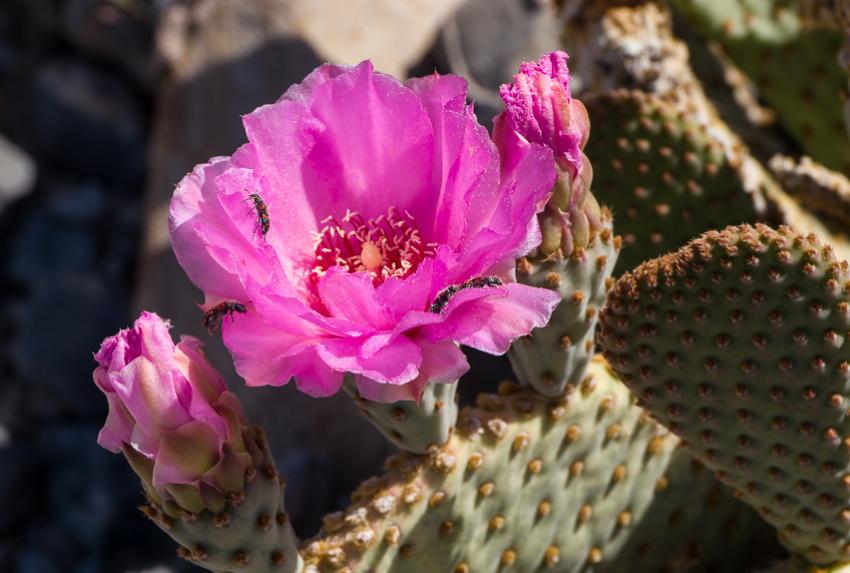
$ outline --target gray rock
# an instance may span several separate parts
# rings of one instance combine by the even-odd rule
[[[469,82],[471,99],[475,100],[477,113],[481,122],[488,122],[503,107],[497,92],[499,85],[510,80],[523,60],[536,60],[541,54],[560,47],[559,34],[560,28],[554,2],[538,0],[468,0],[445,25],[435,48],[435,57],[440,64],[454,73],[464,76]]]
[[[57,58],[43,65],[37,73],[34,81],[35,139],[41,153],[57,164],[75,173],[138,185],[144,173],[146,140],[146,117],[139,100],[130,88],[114,75],[93,67],[81,60],[70,58]]]
[[[35,186],[37,175],[37,168],[35,162],[28,154],[6,138],[0,134],[0,213],[5,205],[30,193]]]

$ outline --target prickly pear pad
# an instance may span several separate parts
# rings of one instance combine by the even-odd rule
[[[708,232],[672,254],[649,261],[619,279],[609,296],[601,317],[600,341],[611,365],[656,418],[684,439],[692,451],[779,531],[782,543],[814,564],[825,564],[847,560],[850,540],[850,471],[850,420],[847,415],[850,398],[850,298],[848,264],[835,259],[831,249],[812,235],[802,236],[789,227],[743,226]]]
[[[573,393],[558,400],[547,400],[511,384],[503,385],[499,394],[481,394],[477,408],[462,411],[457,432],[443,448],[434,448],[427,457],[405,454],[389,459],[385,476],[368,480],[353,494],[354,504],[345,511],[327,516],[322,534],[304,546],[305,573],[498,572],[504,571],[613,572],[674,570],[738,572],[751,541],[761,528],[757,516],[742,505],[679,445],[679,440],[653,421],[635,403],[624,386],[613,377],[602,360],[593,361],[586,379]]]

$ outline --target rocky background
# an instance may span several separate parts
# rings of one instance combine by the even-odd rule
[[[136,511],[141,498],[137,481],[121,457],[102,451],[94,441],[106,412],[105,401],[91,382],[92,355],[102,339],[130,323],[142,307],[174,319],[176,331],[201,335],[221,368],[229,363],[218,342],[201,331],[196,303],[200,298],[179,270],[167,245],[166,206],[175,183],[195,164],[215,154],[229,154],[243,139],[238,116],[274,98],[323,60],[351,64],[370,56],[379,69],[398,75],[453,71],[468,76],[481,120],[487,122],[498,109],[497,87],[525,59],[557,46],[558,8],[546,0],[1,0],[0,4],[0,571],[11,573],[164,573],[191,570],[177,559],[172,543]],[[344,398],[309,400],[288,389],[241,392],[252,417],[270,429],[280,468],[288,476],[287,504],[302,535],[312,535],[322,514],[343,506],[354,485],[377,470],[389,449]],[[461,386],[468,395],[508,374],[505,361],[473,356],[474,372]]]

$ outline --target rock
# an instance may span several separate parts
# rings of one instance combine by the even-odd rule
[[[37,501],[35,497],[37,489],[33,487],[37,471],[35,463],[36,457],[31,449],[21,445],[0,445],[0,499],[3,505],[3,510],[0,514],[0,538],[10,535],[21,526],[21,522],[25,520],[34,512]]]
[[[23,225],[13,242],[8,265],[8,276],[28,285],[44,285],[59,275],[70,273],[90,272],[94,269],[95,261],[96,238],[90,229],[82,226],[64,223],[56,217],[44,211],[33,211]]]
[[[144,173],[146,145],[146,117],[141,105],[133,91],[115,76],[92,66],[81,60],[64,57],[47,62],[37,72],[34,81],[34,126],[36,143],[41,153],[53,162],[74,173],[139,185]]]
[[[39,287],[27,302],[17,333],[11,344],[11,357],[16,369],[25,380],[29,406],[36,415],[70,414],[80,418],[101,421],[106,409],[106,402],[91,381],[91,373],[95,365],[92,356],[104,337],[114,334],[126,321],[124,295],[119,289],[107,286],[92,276],[81,275],[55,278]]]
[[[63,573],[62,567],[54,563],[51,559],[49,555],[43,553],[38,546],[31,545],[22,549],[17,558],[17,564],[16,573]]]
[[[498,87],[512,78],[523,60],[536,60],[542,54],[560,47],[559,35],[560,25],[554,3],[547,0],[468,0],[444,26],[435,49],[435,58],[445,69],[468,78],[470,86],[470,98],[475,101],[477,114],[482,123],[490,121],[503,107],[498,94]]]
[[[138,484],[123,458],[104,451],[96,443],[99,425],[68,423],[49,425],[41,424],[38,434],[25,450],[30,453],[39,452],[38,481],[27,482],[26,489],[37,494],[36,503],[29,508],[27,526],[14,532],[21,537],[15,571],[38,573],[66,572],[83,573],[100,573],[125,569],[111,569],[104,566],[103,559],[110,548],[110,538],[117,524],[138,514]],[[139,544],[146,540],[141,534]]]
[[[0,38],[2,38],[0,52],[11,58],[1,63],[13,65],[13,59],[28,58],[49,50],[54,41],[59,27],[59,20],[58,3],[52,0],[3,0],[0,4]]]
[[[36,183],[37,171],[36,165],[32,158],[25,152],[0,134],[0,212],[2,212],[5,205],[26,195],[32,191]]]
[[[65,4],[63,15],[63,30],[68,40],[82,51],[104,61],[116,64],[142,85],[149,85],[152,74],[152,61],[154,8],[150,3],[142,1],[118,2],[103,0],[68,0]]]
[[[342,63],[355,63],[370,57],[378,69],[402,78],[408,69],[420,60],[432,44],[441,26],[466,0],[406,0],[402,2],[395,0],[296,0],[290,2],[294,26],[317,52],[326,60]],[[493,0],[483,0],[480,4],[493,5]],[[504,38],[495,38],[495,42],[488,47],[499,44]],[[514,22],[505,22],[506,27]]]
[[[92,223],[102,216],[105,211],[107,203],[106,190],[97,182],[92,180],[80,182],[56,182],[50,185],[47,197],[45,202],[48,212],[63,221],[84,224]]]

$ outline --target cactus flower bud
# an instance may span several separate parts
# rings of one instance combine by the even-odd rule
[[[512,82],[501,86],[500,93],[506,108],[502,118],[510,127],[528,141],[545,145],[551,149],[560,168],[576,176],[582,168],[582,150],[588,139],[590,126],[587,113],[581,101],[572,99],[570,91],[570,76],[567,64],[568,55],[560,50],[545,55],[536,62],[524,62]]]
[[[590,128],[587,112],[583,104],[572,98],[570,91],[570,78],[566,52],[556,51],[543,56],[536,62],[524,62],[510,84],[501,85],[500,94],[505,104],[505,111],[496,118],[493,137],[500,149],[509,148],[518,142],[527,141],[544,145],[552,151],[558,174],[547,208],[538,215],[543,238],[539,251],[545,258],[561,254],[568,257],[577,247],[586,248],[602,227],[602,213],[591,193],[592,169],[589,161],[582,151],[588,139]]]
[[[223,379],[204,357],[199,339],[185,336],[175,345],[169,332],[170,324],[153,313],[143,312],[132,327],[104,340],[95,357],[98,365],[93,374],[94,381],[107,397],[109,408],[108,418],[98,437],[98,443],[109,451],[124,453],[134,470],[139,474],[148,495],[166,508],[193,513],[222,506],[227,494],[237,494],[243,490],[246,470],[262,455],[254,440],[254,430],[248,427],[237,397],[227,390]]]

